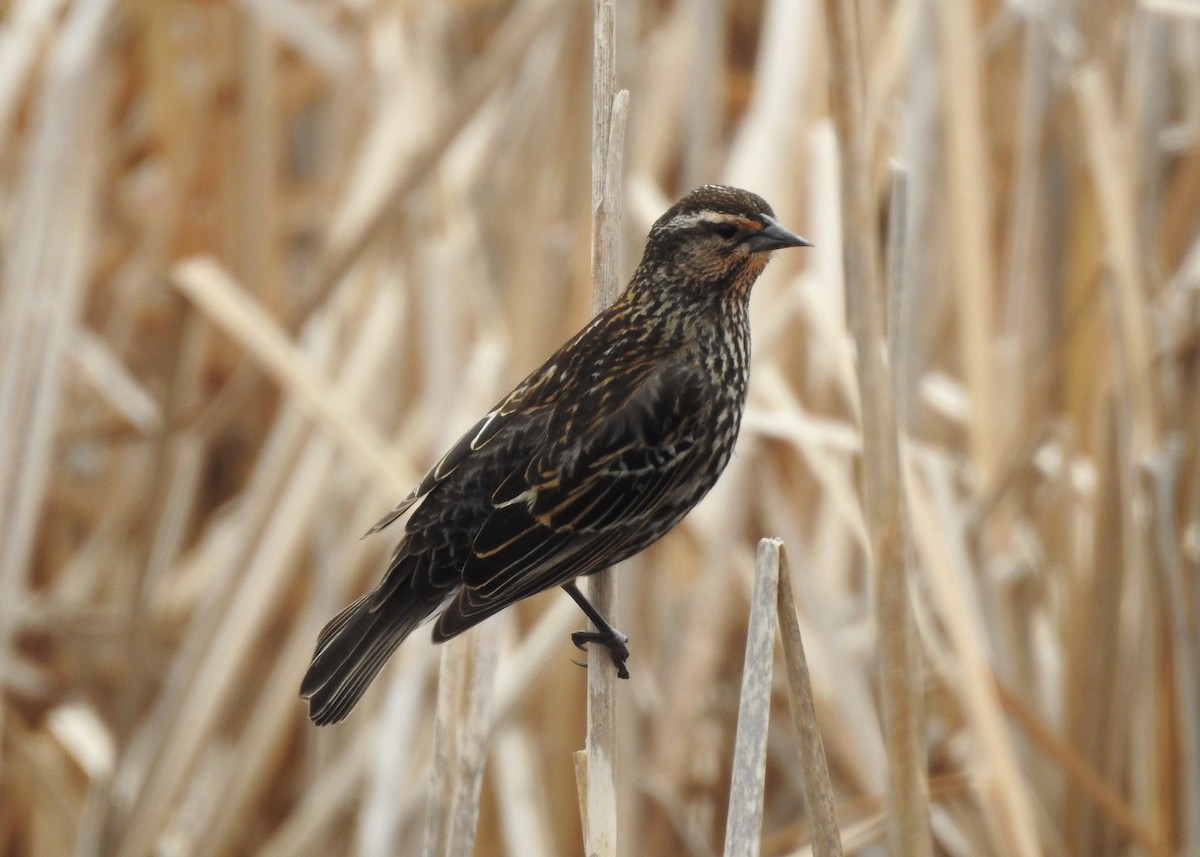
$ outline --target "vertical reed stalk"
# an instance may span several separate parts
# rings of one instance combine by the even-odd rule
[[[616,90],[615,0],[596,0],[594,7],[594,36],[592,114],[592,253],[593,311],[599,311],[615,300],[619,286],[622,151],[629,93]],[[585,847],[588,857],[613,857],[617,852],[616,753],[617,746],[616,695],[617,678],[606,649],[593,644],[588,651],[588,677]],[[589,601],[616,626],[616,578],[611,569],[593,575],[588,582]]]
[[[913,857],[930,853],[924,759],[919,740],[918,696],[920,685],[908,598],[902,502],[900,494],[898,436],[893,403],[893,385],[883,357],[886,342],[871,180],[871,136],[865,106],[860,20],[856,0],[827,0],[825,8],[830,50],[830,78],[842,173],[844,261],[850,325],[856,346],[863,447],[863,501],[870,532],[883,709],[889,766],[888,839],[894,854]]]

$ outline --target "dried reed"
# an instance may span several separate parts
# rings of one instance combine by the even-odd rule
[[[592,186],[592,17],[582,5],[551,0],[245,0],[7,0],[0,31],[0,855],[57,855],[584,854],[581,797],[596,854],[837,854],[877,854],[889,839],[900,854],[1200,854],[1200,218],[1200,21],[1191,2],[1013,3],[839,0],[612,3],[618,75],[597,103],[604,162],[624,153],[623,182]],[[631,680],[615,688],[616,724],[586,738],[588,689],[567,634],[583,620],[567,598],[548,593],[441,651],[415,634],[346,723],[317,731],[294,694],[320,623],[378,577],[392,537],[356,538],[494,398],[586,320],[592,307],[591,207],[603,200],[622,224],[611,282],[625,281],[649,223],[692,182],[721,180],[758,190],[816,249],[777,258],[755,289],[752,390],[736,461],[679,531],[620,569],[619,626],[632,637]],[[760,537],[782,537],[792,560],[777,593],[753,570]],[[801,632],[812,698],[789,719]],[[628,90],[628,134],[621,140],[617,87]],[[582,792],[571,755],[590,742]],[[784,655],[766,645],[777,609]],[[602,772],[598,741],[620,767]]]

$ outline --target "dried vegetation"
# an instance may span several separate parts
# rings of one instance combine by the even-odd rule
[[[590,313],[591,7],[564,0],[6,0],[0,31],[0,854],[40,856],[397,854],[582,854],[574,752],[584,745],[586,682],[567,637],[581,617],[561,594],[544,595],[441,650],[414,636],[346,724],[320,731],[308,724],[296,690],[319,625],[378,576],[391,539],[356,537],[408,488],[448,441]],[[620,572],[620,625],[632,637],[631,681],[618,688],[616,815],[621,855],[718,854],[730,807],[760,787],[732,769],[747,634],[770,651],[769,625],[748,623],[757,539],[783,537],[846,852],[881,855],[887,839],[941,855],[1200,855],[1200,12],[1188,2],[666,1],[617,5],[618,86],[629,90],[621,273],[630,272],[649,222],[684,189],[716,179],[759,190],[816,249],[777,258],[755,292],[755,373],[738,456],[717,489],[677,532]],[[810,840],[797,747],[815,739],[786,690],[803,666],[776,654],[774,680],[755,675],[771,717],[763,746],[762,855],[802,854]],[[888,334],[879,376],[856,374],[853,322],[866,294]],[[879,456],[898,425],[898,494],[863,499]],[[828,59],[862,55],[859,111],[848,108]],[[888,384],[894,417],[859,399],[859,383]],[[929,824],[886,822],[887,811],[923,814],[926,769]],[[885,587],[869,559],[882,545],[895,575]],[[929,763],[905,753],[906,722]],[[859,182],[838,180],[847,157]]]

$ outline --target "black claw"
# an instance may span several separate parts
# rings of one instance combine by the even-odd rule
[[[575,646],[582,650],[586,650],[586,644],[594,642],[605,645],[609,651],[617,671],[618,678],[627,679],[631,677],[625,664],[630,654],[625,644],[628,638],[613,629],[612,633],[585,631],[577,631],[572,633],[571,638]]]
[[[594,631],[577,631],[572,634],[572,641],[580,650],[586,650],[586,644],[592,642],[601,643],[608,648],[616,667],[619,678],[628,679],[630,674],[624,664],[630,654],[626,646],[629,637],[610,625],[578,589],[572,580],[561,586],[577,603],[598,630]]]

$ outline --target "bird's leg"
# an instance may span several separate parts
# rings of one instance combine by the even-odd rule
[[[594,631],[577,631],[572,634],[572,641],[579,649],[586,649],[586,644],[590,642],[601,643],[607,647],[617,670],[618,678],[628,679],[630,675],[624,663],[630,654],[626,646],[629,637],[610,625],[589,601],[572,581],[561,586],[576,602],[598,630]]]

